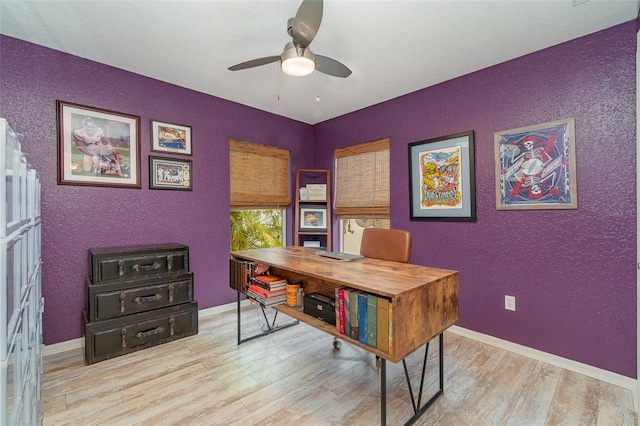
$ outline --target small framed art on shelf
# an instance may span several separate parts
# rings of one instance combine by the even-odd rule
[[[300,206],[300,216],[299,231],[302,232],[327,232],[327,206],[324,204],[306,204],[306,203]]]

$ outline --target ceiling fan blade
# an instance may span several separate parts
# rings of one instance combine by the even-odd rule
[[[279,55],[277,56],[272,56],[260,58],[244,62],[233,66],[228,68],[229,70],[234,71],[246,69],[255,67],[263,65],[281,60]]]
[[[293,20],[290,33],[293,39],[295,45],[305,48],[309,45],[316,35],[321,23],[323,12],[323,0],[304,0],[300,6]]]
[[[316,69],[321,72],[330,75],[337,77],[344,78],[348,77],[352,73],[350,69],[340,62],[328,57],[315,54],[316,64]]]

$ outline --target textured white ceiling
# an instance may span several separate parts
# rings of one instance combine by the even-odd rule
[[[305,77],[291,77],[280,72],[278,62],[233,73],[227,67],[252,59],[279,54],[290,39],[286,32],[287,20],[295,15],[301,1],[157,1],[22,1],[0,0],[0,33],[287,117],[313,124],[548,47],[634,19],[638,13],[638,0],[474,0],[368,1],[326,0],[320,29],[310,48],[317,54],[331,57],[347,65],[354,73],[344,80],[317,72]]]

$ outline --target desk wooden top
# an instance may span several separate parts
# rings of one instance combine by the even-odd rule
[[[316,254],[317,248],[295,247],[258,249],[232,252],[232,256],[244,259],[268,264],[272,266],[303,275],[310,276],[337,284],[368,291],[374,290],[377,294],[393,298],[414,290],[422,286],[453,276],[457,277],[457,271],[436,268],[368,258],[351,261],[343,261],[324,257]]]

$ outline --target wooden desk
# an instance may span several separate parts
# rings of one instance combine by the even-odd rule
[[[422,407],[414,402],[415,419],[442,393],[443,387],[442,333],[458,320],[458,272],[454,271],[409,264],[366,258],[349,262],[325,258],[316,254],[316,249],[301,247],[285,247],[231,252],[232,259],[253,261],[270,264],[272,273],[291,280],[301,280],[305,294],[320,293],[333,298],[337,287],[346,286],[388,298],[393,304],[393,337],[391,354],[370,347],[339,333],[333,325],[324,322],[284,305],[277,305],[272,308],[372,353],[381,358],[381,404],[383,425],[386,420],[386,398],[385,359],[395,363],[405,359],[409,354],[426,345],[428,351],[428,341],[440,335],[440,392]]]

